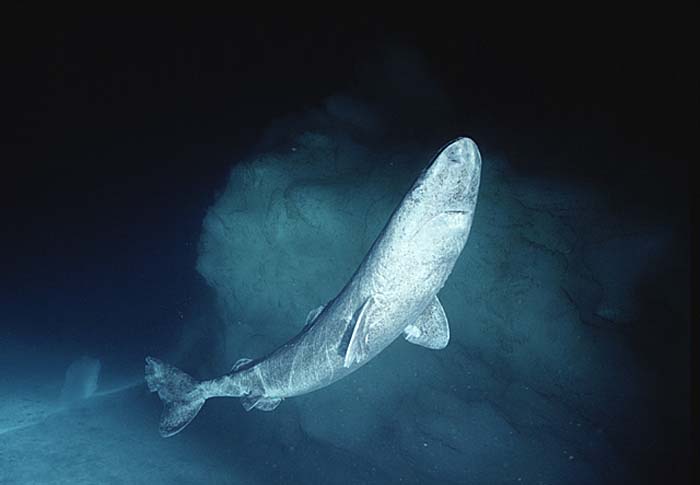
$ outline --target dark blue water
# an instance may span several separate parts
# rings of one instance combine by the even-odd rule
[[[3,252],[0,269],[0,484],[33,483],[568,484],[683,483],[689,474],[690,372],[690,264],[687,128],[682,125],[684,85],[667,77],[683,54],[648,42],[642,51],[607,39],[588,43],[572,33],[556,50],[544,35],[516,45],[484,28],[470,33],[434,26],[415,31],[348,22],[339,30],[309,19],[302,34],[286,22],[258,25],[167,26],[155,37],[151,24],[135,25],[127,40],[116,25],[86,24],[27,38],[12,57],[10,110],[18,119],[4,150],[9,176],[3,179]],[[333,298],[350,278],[400,199],[440,146],[458,136],[472,136],[484,157],[481,190],[470,238],[440,296],[451,326],[448,348],[436,352],[398,340],[361,370],[323,390],[284,401],[274,412],[245,411],[236,399],[211,399],[184,432],[164,440],[157,432],[162,403],[143,386],[144,357],[157,355],[202,380],[225,374],[238,359],[262,356],[298,333],[309,311]],[[649,73],[647,55],[658,69]]]

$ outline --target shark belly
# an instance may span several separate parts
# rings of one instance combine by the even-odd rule
[[[249,370],[256,373],[259,388],[255,391],[265,397],[274,398],[285,398],[304,394],[324,387],[345,376],[342,357],[337,354],[336,348],[340,341],[341,333],[337,331],[338,337],[332,339],[328,327],[324,328],[319,326],[315,331],[309,331],[291,345],[281,348]]]
[[[376,269],[376,262],[368,257],[367,265],[361,269],[328,308],[303,334],[265,359],[256,366],[261,377],[264,396],[283,398],[301,395],[323,388],[352,373],[380,353],[403,333],[407,325],[415,320],[435,295],[429,279],[423,278],[415,284],[398,287],[409,291],[405,294],[396,293],[397,288],[381,284],[386,281]],[[345,358],[350,338],[356,324],[358,309],[371,298],[377,298],[382,309],[375,324],[376,328],[367,348],[368,355],[366,360],[345,366]]]

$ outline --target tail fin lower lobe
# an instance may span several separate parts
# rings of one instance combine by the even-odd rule
[[[145,377],[148,388],[151,392],[157,392],[164,405],[159,428],[160,434],[164,437],[169,437],[175,435],[187,426],[198,413],[204,404],[206,399],[203,392],[199,389],[198,382],[184,372],[157,359],[150,357],[146,357]]]

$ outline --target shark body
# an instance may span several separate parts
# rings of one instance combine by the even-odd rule
[[[178,433],[193,419],[209,397],[240,397],[246,410],[257,409],[268,411],[275,409],[283,399],[304,394],[325,387],[355,371],[382,351],[402,334],[409,342],[432,349],[442,349],[448,344],[450,336],[449,324],[437,294],[444,285],[468,239],[477,200],[482,159],[476,145],[470,138],[458,138],[442,148],[406,194],[352,277],[336,297],[326,304],[310,312],[300,333],[265,357],[254,360],[240,359],[229,374],[209,381],[198,382],[180,370],[151,357],[146,358],[146,381],[150,390],[158,393],[165,405],[160,425],[160,433],[165,437]]]

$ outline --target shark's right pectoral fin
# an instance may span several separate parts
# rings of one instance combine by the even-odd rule
[[[414,344],[422,346],[431,349],[438,350],[446,347],[450,338],[450,333],[449,324],[443,308],[436,295],[417,320],[412,324],[406,327],[404,334],[406,340]]]

